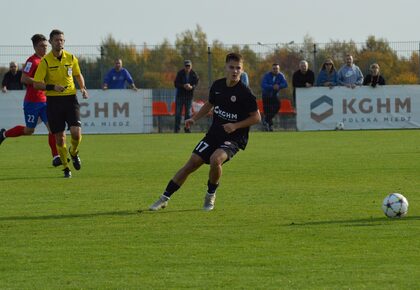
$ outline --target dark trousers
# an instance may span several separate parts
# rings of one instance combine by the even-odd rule
[[[280,103],[278,97],[276,96],[262,96],[263,103],[264,117],[264,122],[270,126],[274,125],[272,120],[276,115],[278,112],[280,107]]]
[[[178,96],[177,96],[175,100],[175,124],[174,131],[177,132],[180,130],[180,125],[182,116],[183,108],[185,108],[185,113],[184,120],[186,120],[190,118],[191,107],[192,103],[192,97]]]

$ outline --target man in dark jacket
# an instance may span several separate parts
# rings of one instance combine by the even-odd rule
[[[2,83],[2,92],[6,93],[9,90],[23,90],[23,85],[21,82],[22,71],[18,70],[18,67],[16,62],[12,61],[9,66],[10,70],[5,74]]]
[[[184,60],[184,69],[180,70],[177,74],[174,84],[176,88],[175,111],[175,123],[174,132],[178,133],[180,129],[180,125],[183,109],[184,107],[185,113],[184,119],[186,120],[190,118],[193,95],[194,90],[198,83],[199,78],[195,71],[192,70],[192,64],[191,60]],[[190,128],[184,128],[185,133],[190,133]]]
[[[308,68],[308,62],[304,60],[301,60],[299,64],[299,70],[295,71],[292,78],[293,90],[293,105],[296,106],[296,88],[305,88],[311,87],[314,85],[315,77],[314,72]]]

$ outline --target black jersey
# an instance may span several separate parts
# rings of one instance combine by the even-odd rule
[[[248,141],[248,137],[249,127],[237,129],[237,130],[230,134],[226,133],[221,125],[228,123],[235,123],[244,120],[249,117],[250,113],[254,112],[258,110],[255,96],[253,95],[252,91],[241,82],[238,82],[234,87],[228,87],[226,83],[226,78],[222,78],[214,82],[210,90],[209,102],[214,106],[213,111],[213,119],[212,124],[207,134],[210,137],[215,138],[219,141],[223,141],[227,140],[236,142],[241,149],[245,149]]]

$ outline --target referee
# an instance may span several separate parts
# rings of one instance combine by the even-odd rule
[[[58,151],[64,170],[64,178],[71,178],[71,172],[68,165],[68,159],[65,133],[66,125],[70,128],[71,138],[71,145],[69,152],[73,165],[76,170],[80,170],[81,166],[81,161],[78,154],[79,152],[78,148],[82,138],[81,132],[80,107],[76,95],[77,91],[74,82],[74,77],[80,87],[80,91],[84,99],[88,99],[88,94],[85,86],[85,82],[78,63],[78,59],[72,54],[64,50],[64,46],[65,40],[63,31],[55,30],[51,30],[49,42],[52,46],[52,50],[42,58],[34,77],[34,88],[40,90],[46,90],[47,102],[47,115],[50,128],[55,137]]]

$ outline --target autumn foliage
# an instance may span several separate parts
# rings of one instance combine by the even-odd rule
[[[345,42],[332,40],[328,43],[318,44],[309,36],[304,37],[303,43],[299,44],[290,43],[286,44],[278,44],[226,45],[217,40],[209,43],[206,35],[198,25],[194,30],[188,30],[177,35],[174,46],[166,39],[159,45],[144,45],[126,44],[116,41],[110,34],[101,42],[101,56],[93,60],[80,57],[80,63],[86,71],[86,79],[90,88],[99,88],[104,75],[113,65],[115,59],[120,57],[123,61],[123,66],[129,70],[135,80],[136,85],[141,88],[158,88],[167,89],[173,88],[173,81],[178,70],[182,68],[184,58],[192,60],[193,68],[200,76],[200,81],[196,96],[207,96],[209,87],[212,81],[224,76],[224,59],[226,54],[232,51],[240,52],[246,58],[244,67],[249,76],[251,87],[256,94],[260,94],[260,82],[263,74],[270,70],[273,62],[280,63],[281,69],[290,83],[293,72],[297,70],[299,61],[305,58],[309,63],[311,69],[317,74],[323,62],[327,57],[333,59],[337,69],[343,65],[345,55],[350,52],[354,57],[355,62],[366,75],[369,71],[369,66],[376,61],[380,66],[381,74],[386,80],[388,84],[419,84],[419,56],[418,51],[413,49],[408,55],[399,55],[397,50],[392,48],[389,42],[384,39],[377,39],[373,36],[369,36],[365,43]],[[285,95],[290,96],[291,89],[284,91]]]

